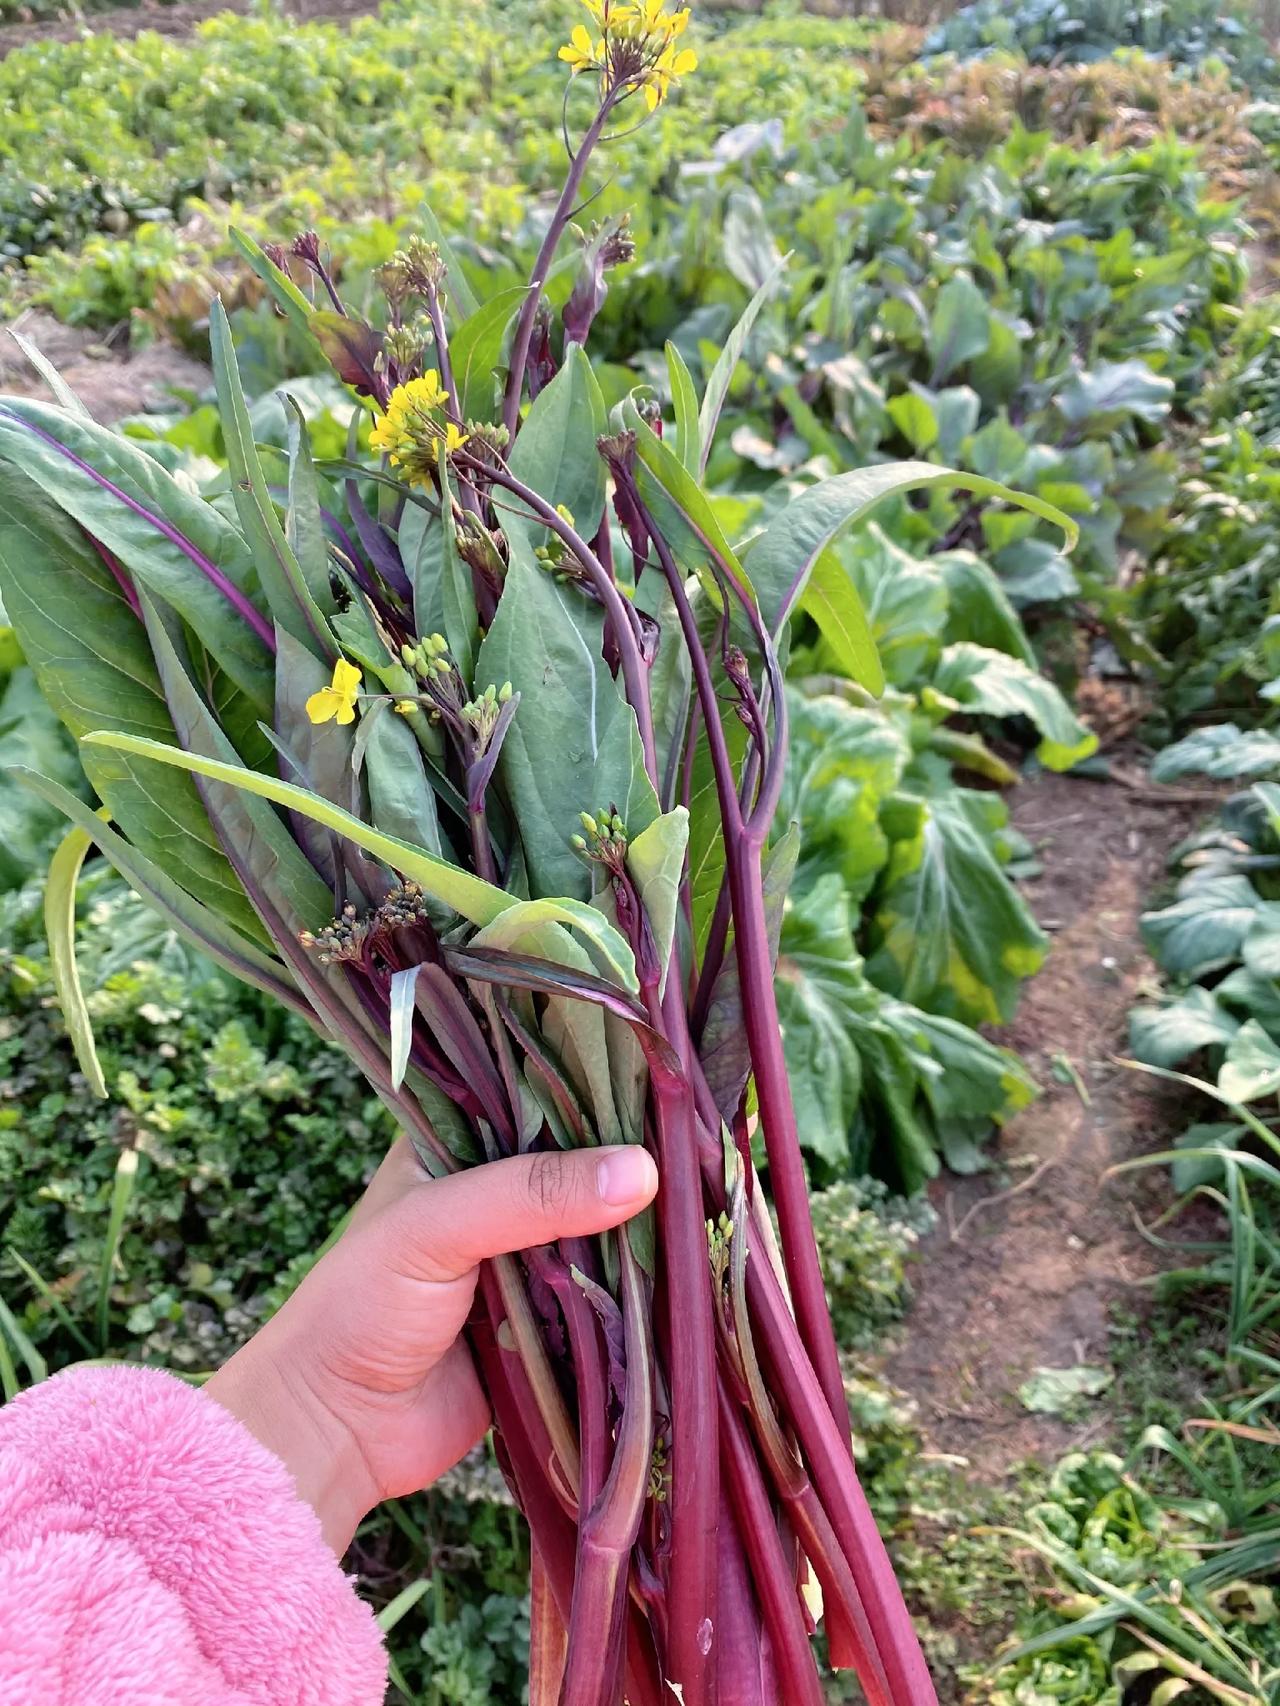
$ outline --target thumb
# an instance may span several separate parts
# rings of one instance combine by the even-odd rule
[[[494,1161],[444,1178],[421,1181],[385,1210],[384,1234],[395,1247],[395,1266],[408,1277],[439,1283],[461,1279],[485,1259],[553,1242],[560,1238],[585,1236],[618,1226],[651,1202],[659,1186],[656,1165],[645,1149],[637,1145],[627,1144],[591,1149],[544,1151]]]

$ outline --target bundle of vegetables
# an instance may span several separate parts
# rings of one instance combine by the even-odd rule
[[[87,1073],[98,1073],[69,943],[75,875],[90,839],[182,933],[345,1045],[435,1174],[558,1145],[645,1143],[662,1179],[653,1222],[488,1265],[470,1337],[494,1411],[504,1469],[533,1533],[536,1568],[531,1700],[578,1706],[822,1702],[811,1635],[821,1614],[833,1664],[854,1668],[875,1706],[919,1706],[935,1697],[906,1610],[853,1470],[846,1398],[816,1255],[772,977],[796,835],[773,832],[788,744],[780,655],[790,614],[802,606],[870,690],[883,681],[862,608],[830,541],[883,494],[953,481],[1010,500],[1004,487],[923,464],[883,465],[828,480],[783,507],[743,552],[727,539],[702,479],[718,416],[768,284],[730,337],[701,396],[677,351],[669,351],[675,435],[641,392],[608,415],[584,347],[611,268],[631,256],[625,226],[598,228],[557,258],[594,149],[653,110],[697,63],[683,39],[688,13],[587,0],[594,27],[573,30],[567,103],[590,88],[590,115],[549,220],[530,285],[476,300],[471,277],[443,241],[416,241],[382,271],[386,310],[376,325],[348,309],[314,238],[273,256],[242,246],[285,314],[318,343],[376,421],[368,442],[383,458],[315,462],[301,411],[280,464],[253,443],[225,315],[215,306],[211,337],[230,476],[223,493],[198,498],[139,448],[95,426],[62,387],[60,408],[11,398],[0,405],[0,586],[29,661],[80,746],[103,815],[43,777],[24,779],[75,821],[51,874],[48,913],[64,1008]],[[753,1157],[749,1123],[757,1114],[780,1233],[776,1240]]]

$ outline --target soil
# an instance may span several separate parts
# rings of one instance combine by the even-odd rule
[[[68,41],[89,34],[108,33],[127,38],[147,30],[171,37],[185,36],[206,19],[225,13],[248,13],[254,0],[190,0],[186,3],[167,4],[144,0],[142,4],[89,13],[82,18],[40,18],[0,26],[0,59],[17,48],[36,41]],[[300,22],[342,20],[375,10],[376,0],[289,0],[288,15]]]
[[[1142,946],[1137,922],[1164,870],[1167,854],[1208,804],[1154,795],[1143,788],[1046,774],[1020,785],[1012,801],[1014,822],[1038,849],[1044,871],[1023,889],[1053,942],[1047,965],[1025,990],[1017,1019],[999,1038],[1025,1057],[1045,1093],[1003,1130],[995,1149],[995,1170],[969,1179],[942,1178],[931,1193],[939,1224],[923,1243],[906,1336],[885,1369],[892,1381],[916,1399],[928,1448],[964,1456],[974,1485],[994,1485],[1028,1458],[1050,1463],[1065,1450],[1095,1442],[1109,1426],[1106,1405],[1073,1422],[1024,1410],[1016,1391],[1036,1368],[1109,1363],[1108,1310],[1119,1300],[1140,1311],[1160,1256],[1137,1227],[1167,1201],[1167,1178],[1159,1169],[1108,1178],[1108,1168],[1165,1147],[1187,1123],[1186,1091],[1117,1063],[1127,1051],[1126,1011],[1155,982],[1155,971]],[[1064,1058],[1076,1069],[1081,1087],[1062,1081]]]
[[[109,425],[127,415],[171,408],[173,390],[204,391],[212,382],[211,369],[173,345],[161,340],[135,349],[103,333],[69,327],[38,311],[27,311],[13,325],[47,357],[98,422]],[[52,399],[46,386],[13,340],[0,335],[0,393]]]

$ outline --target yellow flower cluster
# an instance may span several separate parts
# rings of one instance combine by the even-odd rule
[[[461,449],[469,440],[453,420],[441,420],[441,412],[448,400],[436,370],[432,370],[399,386],[392,392],[382,417],[370,433],[370,447],[387,453],[392,466],[400,469],[409,484],[429,485],[441,453],[448,456]]]
[[[697,56],[693,49],[676,47],[691,18],[689,8],[668,12],[665,0],[582,0],[600,33],[595,39],[584,24],[574,27],[569,43],[560,48],[558,57],[569,65],[574,75],[582,71],[596,71],[612,77],[616,87],[629,83],[642,89],[650,112],[665,99],[673,82],[697,68]]]

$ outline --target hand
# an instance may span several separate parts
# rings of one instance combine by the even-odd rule
[[[654,1161],[636,1145],[512,1157],[440,1180],[428,1180],[404,1138],[389,1152],[338,1243],[321,1259],[283,1308],[206,1384],[205,1392],[232,1411],[290,1470],[301,1496],[318,1511],[328,1544],[341,1556],[364,1515],[383,1499],[407,1494],[428,1485],[475,1446],[489,1427],[489,1410],[467,1347],[459,1337],[472,1304],[480,1262],[489,1257],[612,1228],[630,1218],[654,1197],[658,1181]]]

